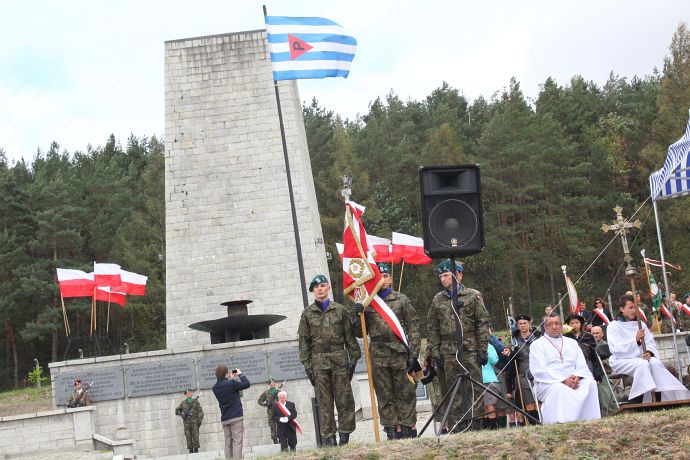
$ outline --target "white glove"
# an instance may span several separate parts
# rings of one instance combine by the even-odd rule
[[[287,418],[289,417],[282,417],[278,420],[282,423],[287,423],[289,419]]]

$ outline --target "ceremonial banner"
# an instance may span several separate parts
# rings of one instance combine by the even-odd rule
[[[344,293],[349,296],[355,301],[366,306],[371,305],[390,327],[399,339],[407,346],[408,344],[405,332],[395,314],[377,294],[383,284],[383,279],[371,253],[365,229],[361,219],[365,208],[352,201],[346,201],[345,226],[343,237],[343,277]]]
[[[651,299],[653,311],[656,311],[660,306],[662,302],[662,295],[652,273],[647,268],[648,282]]]
[[[426,265],[431,263],[432,259],[425,254],[424,249],[424,244],[423,239],[409,235],[394,232],[392,233],[393,249],[393,255],[401,259],[404,259],[405,263],[415,265]]]
[[[336,22],[327,19],[314,17],[297,17],[265,16],[274,80],[315,79],[330,77],[347,77],[356,51],[357,40]]]
[[[578,309],[578,297],[577,292],[573,283],[568,276],[564,273],[565,279],[569,298],[570,306],[570,314],[577,313]]]
[[[92,297],[93,293],[94,285],[93,277],[82,271],[78,270],[57,268],[57,278],[60,292],[63,298],[78,297]]]

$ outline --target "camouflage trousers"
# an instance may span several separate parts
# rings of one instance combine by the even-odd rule
[[[196,448],[200,448],[199,439],[199,426],[196,422],[190,421],[192,422],[184,422],[184,430],[188,449]]]
[[[454,355],[446,355],[444,352],[444,370],[438,372],[440,391],[440,397],[443,398],[451,388],[460,374],[461,368],[457,362]],[[467,417],[482,418],[486,413],[482,394],[483,390],[479,387],[466,380],[466,390],[468,399],[467,404],[467,411],[472,407],[472,411],[468,412]],[[481,368],[477,362],[477,353],[473,351],[464,351],[463,364],[473,378],[480,383],[483,381]],[[461,390],[458,389],[448,416],[447,423],[449,431],[455,423],[461,419],[464,414],[462,410],[462,397]],[[441,408],[441,414],[445,413],[448,402],[448,398]]]
[[[381,425],[386,426],[412,426],[417,422],[416,403],[416,386],[408,380],[407,373],[406,354],[398,354],[389,357],[381,358],[372,357],[372,371]]]
[[[267,418],[271,433],[271,439],[274,441],[278,439],[277,428],[277,423],[275,419],[273,418],[272,413],[272,407],[271,409],[271,413],[268,414]]]
[[[320,433],[324,439],[335,435],[337,431],[341,433],[352,433],[355,429],[355,404],[350,381],[348,379],[346,366],[336,368],[315,370],[315,395],[320,407]],[[334,409],[334,402],[338,412],[339,425],[336,430]]]

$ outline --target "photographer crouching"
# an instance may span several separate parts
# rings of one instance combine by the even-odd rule
[[[225,441],[225,458],[242,458],[243,444],[243,409],[240,397],[240,391],[244,390],[250,387],[250,383],[246,376],[238,369],[233,369],[229,371],[227,366],[222,365],[217,367],[215,372],[217,381],[212,390],[215,396],[218,401],[221,413],[221,423],[223,426]]]

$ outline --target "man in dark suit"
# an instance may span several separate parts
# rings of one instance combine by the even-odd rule
[[[302,431],[295,419],[297,415],[295,404],[291,401],[287,401],[287,393],[281,390],[278,394],[278,400],[273,407],[273,417],[277,424],[277,432],[281,447],[281,451],[288,451],[288,446],[291,451],[296,451],[297,438],[296,435],[297,430]]]

